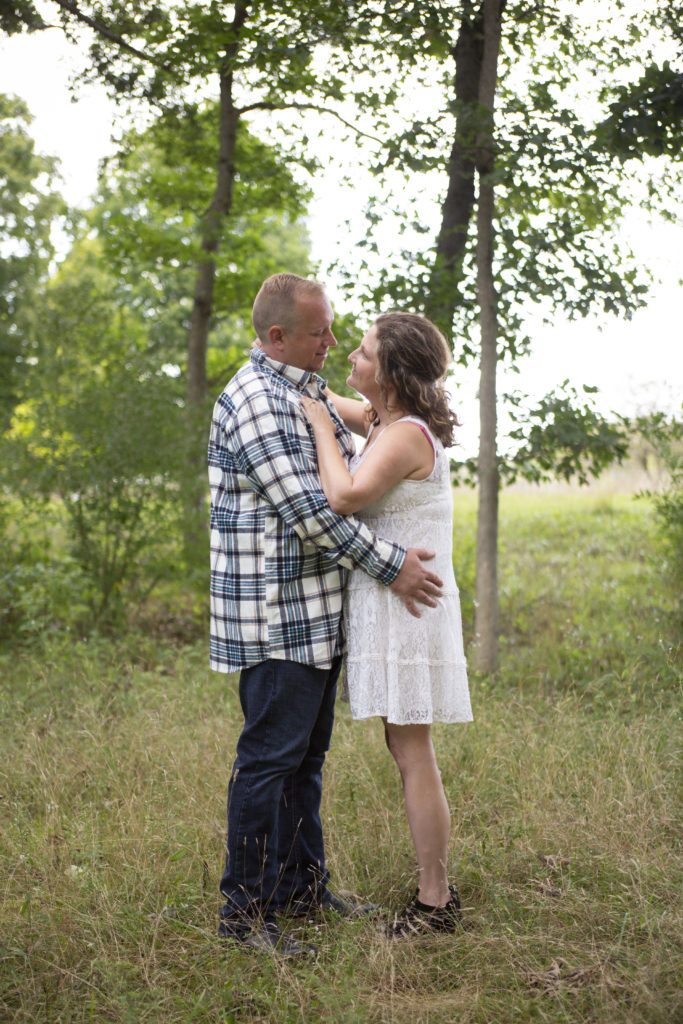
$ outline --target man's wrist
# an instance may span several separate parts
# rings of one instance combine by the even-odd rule
[[[363,565],[365,571],[383,585],[390,586],[398,576],[406,559],[406,549],[399,545],[381,538],[377,538],[373,553],[373,564]]]

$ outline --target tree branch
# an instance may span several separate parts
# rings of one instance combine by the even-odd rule
[[[171,70],[171,65],[165,62],[161,62],[128,43],[120,36],[80,10],[77,5],[69,0],[53,0],[59,7],[71,14],[79,21],[93,29],[97,34],[111,42],[115,43],[118,47],[129,53],[166,71]]]
[[[360,137],[366,138],[381,145],[385,144],[383,140],[364,132],[348,121],[335,111],[320,105],[307,103],[289,103],[281,104],[263,101],[254,103],[241,108],[238,112],[240,116],[253,110],[284,110],[289,109],[310,110],[314,110],[320,113],[328,114],[336,118]]]

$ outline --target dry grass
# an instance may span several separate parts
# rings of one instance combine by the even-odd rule
[[[435,729],[439,758],[453,813],[452,872],[462,891],[468,927],[459,935],[392,944],[368,922],[330,922],[303,930],[321,949],[317,963],[293,968],[221,946],[215,936],[224,824],[224,791],[239,723],[234,681],[207,672],[205,646],[157,647],[153,638],[130,637],[119,642],[58,640],[3,660],[2,903],[0,1014],[12,1022],[319,1022],[508,1024],[512,1021],[670,1024],[681,1015],[681,882],[677,788],[680,720],[675,695],[679,673],[672,622],[657,576],[655,541],[646,508],[611,500],[607,510],[586,499],[509,497],[504,504],[503,617],[509,628],[499,678],[472,681],[475,724]],[[398,781],[377,722],[352,723],[341,704],[329,761],[324,811],[330,867],[337,885],[399,908],[416,883]],[[551,593],[535,615],[519,613],[520,595]],[[464,604],[469,588],[467,543],[459,546]],[[465,499],[457,528],[466,537],[472,509]]]

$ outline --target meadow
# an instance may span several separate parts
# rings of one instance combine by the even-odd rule
[[[216,936],[227,780],[240,722],[234,679],[209,672],[203,629],[181,639],[153,621],[118,638],[56,634],[0,655],[2,875],[0,947],[0,1019],[15,1022],[163,1022],[367,1022],[371,1024],[509,1024],[520,1021],[614,1024],[670,1024],[683,1018],[680,823],[680,602],[663,570],[663,555],[650,502],[617,493],[529,491],[503,494],[501,509],[501,670],[492,678],[471,677],[474,724],[435,728],[435,742],[453,817],[450,872],[463,896],[465,926],[459,934],[391,943],[377,922],[331,919],[294,928],[320,948],[315,963],[283,963],[219,943]],[[416,878],[397,775],[377,722],[353,723],[341,701],[326,773],[324,812],[329,865],[337,891],[360,894],[397,911],[415,890]],[[456,493],[454,560],[462,594],[466,634],[471,640],[474,563],[474,496]]]

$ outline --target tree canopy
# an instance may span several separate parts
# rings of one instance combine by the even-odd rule
[[[68,38],[80,42],[84,65],[75,86],[100,81],[119,102],[124,129],[117,154],[103,168],[95,204],[79,218],[71,253],[55,268],[50,230],[63,207],[53,185],[55,162],[36,154],[27,132],[28,114],[17,101],[6,100],[0,116],[0,243],[3,247],[0,347],[4,421],[32,467],[31,480],[46,479],[68,509],[75,547],[84,566],[87,547],[112,508],[134,525],[129,551],[149,524],[134,502],[170,502],[174,487],[203,518],[206,401],[245,356],[251,339],[249,307],[262,278],[279,269],[314,275],[305,220],[312,181],[337,159],[324,140],[325,117],[358,138],[351,177],[364,167],[377,184],[368,209],[369,231],[354,247],[365,254],[360,266],[345,251],[335,270],[357,303],[374,309],[398,306],[428,313],[452,340],[457,361],[479,359],[483,307],[490,311],[491,369],[501,360],[515,367],[529,348],[529,311],[579,318],[594,312],[628,317],[647,300],[648,274],[618,233],[633,203],[629,183],[638,177],[650,210],[675,217],[681,135],[680,4],[656,3],[633,13],[622,4],[527,4],[519,0],[365,0],[349,5],[334,0],[172,4],[51,0],[51,10]],[[592,410],[589,391],[561,387],[530,410],[525,395],[511,396],[517,452],[505,467],[495,448],[495,423],[489,453],[492,470],[541,478],[549,473],[592,474],[624,450],[623,435]],[[130,441],[152,430],[148,411],[170,406],[168,448],[189,462],[184,471],[154,473],[149,447]],[[29,0],[13,0],[0,11],[1,31],[41,31],[46,23]],[[58,383],[68,406],[53,417],[57,442],[50,451],[41,424]],[[100,402],[121,439],[119,457],[109,448],[94,411]],[[501,29],[497,66],[485,69],[486,24]],[[115,467],[116,498],[89,460],[94,451]],[[487,301],[482,303],[482,256],[490,256]],[[106,389],[125,397],[125,423]],[[661,36],[671,44],[666,60],[653,42]],[[337,389],[345,376],[343,359],[338,359]],[[91,508],[91,525],[78,515]],[[342,336],[350,318],[339,317]]]

